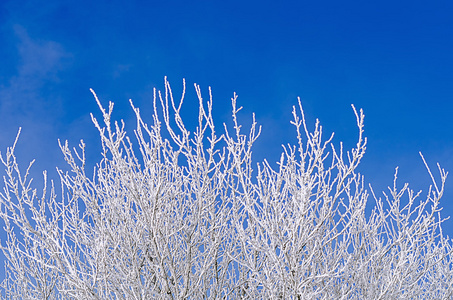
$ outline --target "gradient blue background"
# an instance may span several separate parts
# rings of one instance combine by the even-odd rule
[[[343,140],[348,149],[356,144],[357,128],[351,105],[365,109],[365,133],[368,138],[367,152],[359,169],[378,192],[393,184],[394,168],[399,165],[399,187],[409,181],[413,188],[426,194],[430,179],[417,152],[421,150],[436,175],[436,162],[453,173],[453,57],[453,1],[321,1],[120,1],[0,1],[0,146],[3,153],[12,143],[20,125],[23,129],[17,152],[20,163],[25,167],[32,158],[38,159],[33,170],[36,177],[46,168],[55,177],[55,166],[65,166],[56,139],[68,140],[74,147],[82,137],[88,145],[88,159],[93,165],[100,157],[99,137],[89,117],[90,112],[102,117],[88,88],[93,88],[106,106],[109,100],[115,102],[115,118],[122,118],[133,127],[134,116],[128,102],[129,97],[143,112],[142,117],[151,122],[152,88],[163,89],[163,77],[167,75],[177,96],[181,92],[182,78],[186,78],[188,89],[184,113],[188,122],[194,121],[197,113],[196,97],[192,84],[199,83],[207,99],[208,86],[212,86],[216,121],[230,123],[230,99],[235,91],[244,109],[240,116],[243,123],[249,124],[253,111],[264,130],[255,147],[255,160],[278,161],[282,143],[295,142],[295,130],[290,124],[292,107],[300,95],[311,130],[316,118],[320,119],[326,138],[335,131],[335,144]],[[447,180],[443,216],[453,215],[453,178]],[[453,220],[445,222],[444,232],[453,237]]]

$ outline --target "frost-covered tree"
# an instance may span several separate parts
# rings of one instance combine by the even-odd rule
[[[85,143],[71,150],[67,142],[59,144],[71,172],[59,171],[62,191],[57,193],[53,181],[40,192],[31,188],[30,167],[22,174],[14,153],[16,142],[0,157],[6,171],[1,199],[1,213],[7,238],[1,245],[6,261],[1,293],[5,299],[451,299],[453,295],[452,242],[442,233],[439,201],[443,193],[447,173],[439,167],[440,182],[436,182],[425,162],[433,181],[425,198],[409,189],[408,184],[397,190],[396,173],[393,186],[380,198],[364,184],[364,177],[355,171],[365,152],[366,140],[363,136],[364,114],[353,109],[357,119],[358,140],[354,149],[348,151],[331,143],[332,138],[322,141],[322,129],[317,120],[313,134],[307,130],[301,105],[293,108],[293,122],[298,142],[296,146],[285,146],[276,169],[266,161],[252,165],[252,146],[260,134],[254,118],[250,130],[244,135],[237,120],[236,94],[232,99],[233,128],[224,127],[220,135],[216,132],[212,115],[212,98],[203,101],[199,86],[194,86],[199,100],[198,127],[190,133],[179,116],[185,93],[179,102],[174,100],[169,83],[165,79],[165,93],[154,91],[154,112],[151,125],[146,124],[131,101],[137,120],[134,140],[126,134],[124,123],[111,121],[113,102],[106,111],[94,94],[103,116],[103,126],[92,116],[101,138],[103,158],[91,173],[85,169]],[[372,206],[372,211],[365,214],[366,205]],[[48,182],[44,171],[44,183]]]

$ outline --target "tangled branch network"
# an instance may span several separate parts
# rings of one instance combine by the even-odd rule
[[[379,197],[364,184],[364,177],[355,171],[365,152],[366,140],[363,136],[364,113],[353,108],[358,125],[358,139],[355,148],[344,152],[342,144],[334,147],[332,137],[322,140],[322,128],[317,120],[313,132],[308,132],[300,100],[298,110],[294,106],[292,124],[297,135],[297,145],[284,147],[276,169],[267,162],[252,163],[252,147],[261,132],[254,119],[246,135],[237,120],[237,95],[232,98],[232,129],[225,125],[219,136],[213,121],[211,90],[207,101],[203,100],[199,86],[194,85],[198,101],[198,125],[193,133],[184,124],[180,114],[185,94],[185,82],[181,100],[175,102],[169,82],[165,79],[165,92],[154,90],[154,112],[151,125],[144,123],[138,109],[130,102],[138,122],[132,138],[125,133],[125,123],[112,121],[113,102],[106,110],[93,92],[103,117],[103,125],[92,115],[93,122],[99,132],[102,146],[102,158],[91,173],[87,174],[84,142],[72,151],[67,142],[59,144],[70,171],[58,169],[61,190],[58,194],[52,180],[49,185],[45,171],[42,193],[31,187],[30,166],[22,174],[14,153],[17,141],[0,157],[5,169],[0,213],[6,238],[0,245],[5,257],[5,276],[0,291],[4,299],[453,299],[452,242],[442,233],[439,201],[443,193],[447,173],[439,167],[440,181],[436,182],[425,162],[427,169],[433,180],[425,197],[410,190],[407,184],[398,190],[395,175],[393,187]]]

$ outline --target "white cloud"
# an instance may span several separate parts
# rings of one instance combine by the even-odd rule
[[[63,48],[59,43],[52,41],[48,41],[32,40],[28,35],[26,31],[23,27],[16,25],[14,28],[14,32],[19,40],[18,49],[22,62],[19,68],[19,76],[34,76],[47,77],[53,74],[61,68],[61,60],[67,55]]]
[[[14,25],[11,31],[17,41],[16,48],[19,58],[16,68],[16,74],[0,87],[0,151],[11,144],[19,127],[23,127],[22,140],[26,139],[26,145],[30,150],[46,152],[44,144],[56,138],[56,129],[54,125],[61,110],[58,99],[58,95],[49,92],[56,89],[51,87],[60,81],[59,72],[64,70],[71,55],[64,49],[62,45],[54,41],[38,39],[30,36],[25,28],[19,25]]]
[[[16,76],[12,77],[7,85],[1,88],[0,95],[2,104],[9,102],[17,103],[17,101],[29,101],[39,95],[39,89],[47,82],[53,82],[58,81],[58,71],[63,70],[64,59],[70,57],[70,54],[65,51],[61,45],[57,42],[32,39],[24,28],[18,25],[14,25],[14,34],[18,41],[16,46],[20,58]]]

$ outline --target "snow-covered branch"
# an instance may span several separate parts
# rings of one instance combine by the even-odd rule
[[[409,189],[407,184],[398,190],[396,171],[393,186],[379,198],[356,170],[366,150],[366,139],[363,135],[364,114],[353,107],[358,127],[358,140],[355,148],[345,152],[341,143],[337,148],[332,143],[333,135],[324,141],[321,125],[317,120],[314,132],[308,132],[300,100],[298,111],[294,106],[292,118],[299,144],[285,146],[276,170],[266,160],[257,164],[252,163],[252,148],[261,131],[254,118],[250,129],[244,134],[238,120],[237,94],[232,97],[233,128],[224,127],[224,134],[218,135],[214,126],[211,92],[208,101],[203,100],[200,87],[195,85],[199,106],[198,126],[192,134],[184,125],[180,112],[186,92],[185,87],[180,102],[175,101],[169,83],[165,79],[165,92],[154,91],[154,112],[152,125],[147,125],[131,101],[137,120],[133,142],[126,133],[124,123],[112,120],[113,102],[106,110],[93,92],[103,116],[103,125],[92,115],[92,120],[100,135],[102,146],[102,158],[90,177],[85,169],[85,145],[82,140],[78,149],[71,149],[67,141],[59,145],[71,172],[58,170],[62,192],[57,195],[53,181],[49,186],[45,171],[42,193],[31,188],[30,165],[23,174],[14,155],[16,142],[0,157],[5,169],[0,213],[8,239],[0,245],[6,257],[6,277],[1,286],[2,295],[7,299],[341,299],[451,299],[453,291],[452,245],[442,232],[439,200],[442,196],[447,173],[439,167],[440,181],[436,182],[427,164],[423,159],[433,182],[425,198]],[[365,215],[366,205],[373,208],[371,214]],[[374,203],[367,202],[371,193]],[[164,139],[164,130],[171,140]]]

